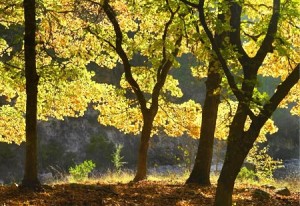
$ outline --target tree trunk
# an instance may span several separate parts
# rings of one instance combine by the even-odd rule
[[[146,179],[147,171],[147,157],[149,145],[149,142],[154,119],[149,112],[147,115],[144,115],[143,122],[143,126],[141,136],[141,140],[139,148],[138,158],[137,167],[137,171],[135,176],[133,180],[133,182],[137,182]]]
[[[235,180],[249,151],[252,147],[255,140],[258,135],[261,128],[257,128],[252,132],[244,132],[244,126],[246,121],[247,115],[244,111],[241,103],[239,103],[236,113],[231,124],[229,133],[227,141],[227,148],[224,163],[219,177],[218,182],[215,200],[215,206],[232,206],[232,196],[234,185]]]
[[[231,206],[232,204],[232,196],[234,185],[235,180],[246,157],[251,147],[247,148],[246,149],[244,145],[243,147],[245,148],[241,148],[237,146],[238,144],[233,142],[234,141],[229,141],[228,144],[227,152],[220,176],[218,180],[218,184],[216,193],[215,204],[217,206]]]
[[[235,180],[246,157],[249,151],[252,147],[259,134],[261,129],[265,123],[271,116],[276,109],[283,98],[287,95],[290,90],[299,80],[299,72],[300,68],[299,63],[285,80],[277,87],[275,94],[271,97],[269,102],[264,105],[263,109],[256,119],[252,121],[252,122],[248,131],[243,132],[245,115],[243,115],[243,111],[242,106],[239,106],[233,121],[231,125],[226,154],[225,161],[219,178],[218,183],[215,200],[215,206],[232,206],[232,194]]]
[[[36,189],[40,189],[40,183],[38,179],[37,170],[37,109],[38,77],[36,70],[36,62],[35,39],[36,24],[35,17],[35,0],[24,0],[25,29],[25,35],[24,39],[25,49],[25,66],[26,88],[26,93],[27,97],[26,102],[26,145],[25,168],[24,177],[22,183],[22,188]]]
[[[206,96],[202,112],[202,121],[200,135],[199,144],[194,166],[192,171],[189,177],[185,184],[194,183],[206,186],[210,185],[210,171],[212,159],[213,152],[214,136],[217,117],[219,102],[220,104],[220,89],[221,77],[219,71],[220,65],[217,60],[213,59],[210,63],[208,71],[208,75],[206,83]]]

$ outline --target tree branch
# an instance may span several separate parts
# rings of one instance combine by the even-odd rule
[[[198,8],[198,5],[187,0],[179,0],[189,6],[193,7],[194,8]]]
[[[166,45],[165,43],[169,27],[172,23],[176,13],[179,11],[180,8],[179,5],[174,13],[169,7],[169,10],[171,14],[169,21],[166,23],[162,39],[164,43],[163,44],[163,58],[157,72],[157,81],[153,89],[152,94],[152,102],[151,109],[156,110],[158,109],[158,98],[161,90],[165,83],[167,75],[169,71],[173,64],[174,60],[169,60],[171,59],[167,57],[166,52]],[[179,48],[181,44],[182,40],[182,35],[181,33],[179,37],[176,41],[175,44],[175,48],[172,54],[175,58],[179,52]],[[168,4],[168,1],[165,2]]]
[[[245,36],[247,36],[253,40],[253,41],[257,42],[258,38],[264,34],[262,33],[261,33],[257,35],[253,35],[249,34],[243,30],[242,31]]]
[[[229,0],[231,16],[230,19],[230,25],[233,31],[231,32],[230,33],[230,41],[236,48],[239,54],[238,57],[238,59],[243,66],[246,64],[248,64],[250,59],[243,47],[242,44],[240,33],[241,17],[242,7],[235,1]]]
[[[265,104],[258,117],[257,118],[261,121],[265,121],[269,118],[270,118],[272,114],[276,109],[280,103],[286,96],[294,85],[299,81],[300,74],[299,72],[300,68],[300,64],[298,63],[293,70],[285,80],[279,85],[278,86],[276,91],[270,99],[268,103]]]
[[[161,75],[161,71],[163,67],[164,62],[167,61],[166,46],[166,40],[169,27],[172,23],[176,13],[179,11],[180,7],[178,6],[175,12],[173,12],[168,4],[169,3],[168,0],[166,0],[166,2],[168,6],[168,8],[171,14],[170,18],[166,24],[165,25],[164,32],[162,36],[163,46],[162,54],[163,56],[162,64],[160,66],[157,71],[157,81],[160,81]]]
[[[89,26],[85,28],[88,32],[97,38],[98,40],[106,42],[110,47],[116,51],[116,48],[114,44],[109,41],[103,38],[99,37],[99,36],[96,32],[92,31],[90,27]]]
[[[120,27],[115,15],[113,8],[109,5],[108,1],[110,0],[105,0],[103,4],[101,6],[112,24],[114,28],[115,34],[116,36],[115,49],[117,53],[121,59],[123,63],[126,80],[127,80],[136,95],[141,107],[142,111],[148,111],[147,107],[146,106],[146,100],[138,84],[132,75],[131,66],[128,58],[122,46],[123,35]],[[88,0],[92,2],[94,1]],[[97,3],[97,2],[93,2],[95,3]]]
[[[257,139],[259,132],[263,126],[277,108],[280,103],[286,96],[292,88],[299,80],[299,75],[300,65],[298,64],[294,69],[290,75],[277,87],[277,90],[270,100],[269,103],[266,103],[258,116],[253,121],[251,124],[249,129],[245,133],[244,140],[248,143],[253,144],[253,142]]]
[[[259,66],[257,66],[257,71],[259,67],[262,64],[265,58],[268,53],[273,51],[273,47],[272,44],[273,42],[277,31],[278,23],[280,15],[280,0],[273,0],[273,13],[270,21],[268,27],[267,33],[262,43],[260,48],[258,49],[257,53],[254,58],[253,56],[252,62]]]
[[[204,1],[206,0],[200,0],[198,9],[199,13],[199,17],[201,24],[211,43],[212,47],[215,52],[218,59],[223,69],[230,87],[239,102],[241,102],[245,110],[251,119],[255,117],[255,116],[248,106],[244,103],[247,102],[243,94],[238,88],[235,81],[234,77],[230,71],[226,61],[221,53],[220,49],[220,45],[218,45],[214,38],[212,33],[208,27],[208,26],[205,19],[204,8]]]

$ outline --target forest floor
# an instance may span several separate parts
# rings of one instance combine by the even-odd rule
[[[194,185],[185,185],[181,183],[161,181],[144,181],[137,183],[103,183],[99,182],[91,183],[68,183],[62,184],[44,185],[42,191],[34,192],[20,190],[17,185],[4,186],[0,186],[0,206],[27,205],[41,206],[45,205],[62,206],[68,205],[73,206],[82,206],[119,205],[146,206],[150,205],[157,206],[166,206],[205,205],[213,205],[214,198],[216,187],[215,183],[209,187],[202,187]],[[237,184],[234,192],[233,199],[234,205],[240,206],[261,205],[265,206],[269,205],[274,206],[279,206],[288,205],[299,206],[300,193],[295,191],[289,196],[284,196],[276,194],[274,189],[269,189],[263,186],[251,186],[248,184]],[[262,195],[256,190],[268,192],[269,196]]]

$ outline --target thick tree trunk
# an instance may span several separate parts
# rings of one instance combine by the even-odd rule
[[[220,176],[218,180],[217,193],[216,191],[215,205],[218,206],[231,206],[232,204],[232,196],[234,185],[235,180],[249,151],[252,148],[244,145],[242,149],[237,145],[241,145],[243,144],[238,144],[237,142],[230,141],[229,143],[228,141],[228,146],[226,155],[224,163]]]
[[[140,143],[138,155],[137,170],[136,174],[133,180],[135,182],[137,182],[146,179],[147,171],[147,157],[149,145],[149,141],[150,139],[153,122],[154,118],[152,118],[150,114],[144,116],[144,122],[141,135],[141,141]]]
[[[25,29],[25,35],[24,39],[25,49],[25,66],[26,88],[26,93],[27,97],[26,102],[26,147],[25,168],[24,177],[22,183],[22,188],[39,189],[40,187],[40,183],[38,179],[37,170],[37,109],[38,77],[36,70],[36,62],[35,39],[36,24],[35,17],[35,0],[24,0]]]
[[[202,112],[202,121],[198,149],[196,157],[194,166],[190,175],[185,184],[194,183],[201,185],[206,186],[210,185],[210,171],[212,159],[213,152],[214,136],[217,117],[219,103],[220,101],[220,89],[221,77],[219,71],[220,65],[218,61],[213,59],[210,63],[208,73],[206,84],[206,96]]]
[[[235,180],[249,151],[252,147],[255,140],[258,135],[261,128],[257,128],[252,132],[247,132],[249,133],[244,132],[244,126],[246,121],[247,115],[243,108],[243,104],[239,103],[236,113],[231,124],[227,142],[227,148],[224,162],[218,181],[217,190],[215,200],[215,206],[232,206],[232,196],[234,185]]]

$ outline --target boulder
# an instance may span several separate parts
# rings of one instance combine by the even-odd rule
[[[252,197],[260,200],[265,200],[270,198],[270,194],[267,192],[263,190],[259,189],[255,189],[252,193]]]
[[[286,196],[290,196],[291,194],[290,190],[289,189],[285,187],[286,188],[279,188],[275,190],[275,192],[276,194]]]

